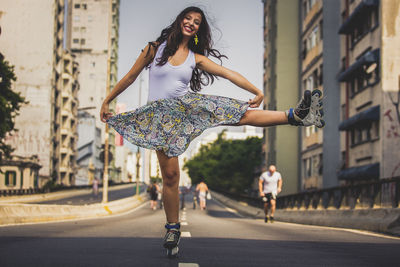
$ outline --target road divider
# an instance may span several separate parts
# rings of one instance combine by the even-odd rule
[[[137,207],[144,202],[148,200],[148,193],[143,193],[140,195],[126,198],[106,203],[98,203],[94,204],[77,206],[73,205],[60,205],[38,204],[5,203],[0,203],[0,225],[11,225],[29,223],[35,223],[59,221],[63,220],[84,219],[96,218],[118,214],[126,212]]]

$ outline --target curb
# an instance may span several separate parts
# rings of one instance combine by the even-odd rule
[[[148,200],[147,193],[143,193],[137,196],[130,197],[106,203],[99,203],[81,206],[65,205],[33,204],[20,204],[16,203],[12,204],[0,204],[0,225],[2,226],[18,224],[52,222],[63,220],[86,219],[108,216],[126,212],[137,207],[142,203]]]
[[[276,210],[275,215],[275,219],[278,221],[303,224],[333,227],[356,229],[378,232],[399,236],[400,236],[400,208],[377,208],[375,209],[331,210]],[[236,210],[242,215],[257,218],[264,218],[264,213],[263,209],[245,205],[248,203],[239,202],[231,199],[219,193],[213,191],[212,196],[225,205]]]

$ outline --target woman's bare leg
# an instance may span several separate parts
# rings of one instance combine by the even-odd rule
[[[175,223],[179,222],[179,181],[180,175],[178,157],[173,157],[169,158],[161,151],[156,151],[157,155],[160,165],[161,172],[163,180],[163,200],[166,217],[168,223]]]
[[[261,110],[247,110],[237,125],[249,125],[261,127],[265,127],[286,124],[288,124],[288,120],[286,115],[285,112],[281,111]]]

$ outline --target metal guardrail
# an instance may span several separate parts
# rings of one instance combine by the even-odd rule
[[[396,208],[399,207],[400,193],[400,177],[393,177],[395,178],[381,179],[369,182],[362,182],[357,184],[341,186],[331,188],[316,190],[278,197],[277,206],[278,209],[299,209],[303,208],[308,209],[327,209],[329,208],[344,209],[388,207]]]
[[[337,209],[352,209],[385,208],[398,208],[400,200],[400,177],[383,179],[355,184],[335,187],[304,192],[277,197],[277,209],[326,209],[330,208]],[[262,203],[261,198],[231,193],[223,190],[214,189],[215,191],[223,194],[236,200],[241,201],[256,207],[262,207]]]

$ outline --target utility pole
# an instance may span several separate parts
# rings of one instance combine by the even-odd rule
[[[105,136],[104,159],[104,164],[103,187],[103,196],[102,203],[107,203],[108,201],[108,171],[109,149],[109,128],[107,123],[106,122],[105,129]],[[112,17],[112,0],[109,0],[109,16],[108,21],[109,19],[108,34],[108,39],[107,62],[107,66],[106,89],[106,97],[110,92],[110,71],[111,65],[110,67],[111,59],[111,39]]]
[[[137,145],[136,162],[137,160],[136,167],[136,195],[138,196],[140,192],[139,177],[140,163],[139,165],[140,157],[140,149]],[[141,99],[142,85],[143,77],[142,79],[142,74],[140,74],[139,79],[139,94],[138,107],[142,106],[141,105]]]

